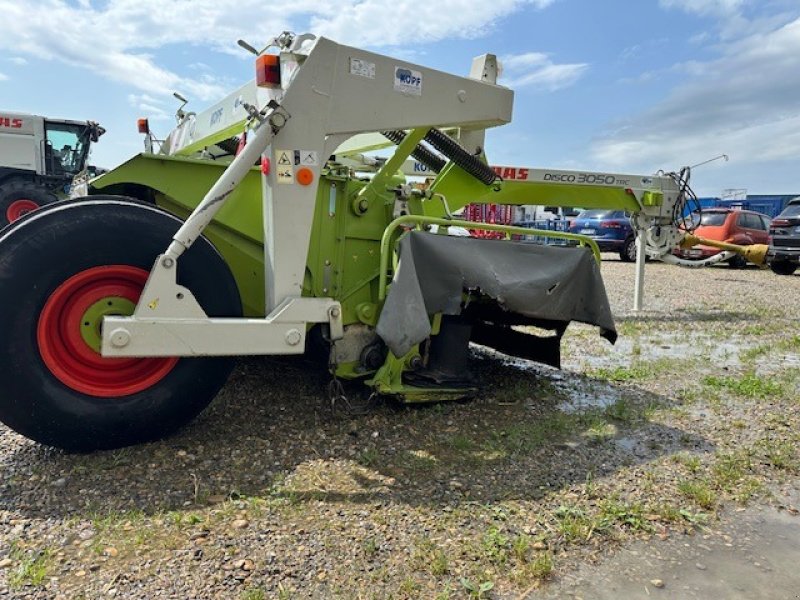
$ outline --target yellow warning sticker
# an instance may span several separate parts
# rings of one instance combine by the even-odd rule
[[[281,149],[275,151],[275,163],[276,181],[280,184],[294,184],[294,150],[279,150]]]

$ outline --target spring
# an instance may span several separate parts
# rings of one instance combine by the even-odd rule
[[[411,156],[424,165],[433,172],[438,173],[445,167],[446,162],[441,158],[419,143],[411,154]],[[403,131],[397,130],[387,131],[380,132],[389,140],[398,145],[405,139],[406,135]]]
[[[425,141],[465,171],[486,185],[490,185],[497,179],[497,175],[491,167],[469,153],[454,140],[442,132],[436,129],[431,129],[425,137]]]

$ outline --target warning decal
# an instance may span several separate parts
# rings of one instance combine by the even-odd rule
[[[292,166],[278,165],[276,172],[276,177],[277,183],[282,184],[294,184],[294,170]]]
[[[317,152],[313,151],[303,150],[294,150],[294,164],[297,166],[318,166],[318,157]]]
[[[293,163],[291,158],[294,153],[290,150],[276,150],[276,164],[281,165],[292,165]]]

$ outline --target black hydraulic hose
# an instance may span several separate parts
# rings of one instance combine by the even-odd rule
[[[450,137],[439,130],[435,129],[431,129],[425,137],[424,140],[449,159],[465,171],[486,185],[492,184],[498,177],[492,168],[471,154]]]
[[[442,171],[446,164],[444,160],[419,143],[411,154],[412,158],[413,157],[432,171],[436,173]],[[398,130],[380,132],[389,140],[398,145],[404,140],[406,136],[405,132]]]

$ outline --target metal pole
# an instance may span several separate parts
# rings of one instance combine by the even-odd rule
[[[635,239],[636,249],[636,265],[634,289],[634,302],[633,309],[635,313],[643,310],[644,288],[645,263],[646,259],[646,243],[645,236],[646,230],[637,230],[636,241]]]

